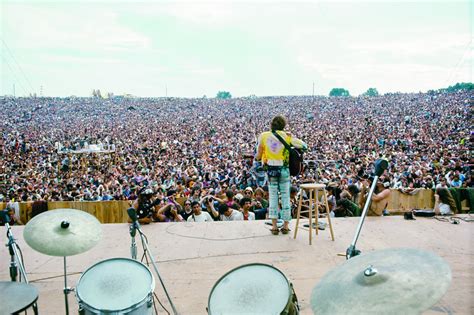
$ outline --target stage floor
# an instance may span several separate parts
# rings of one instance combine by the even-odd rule
[[[309,246],[307,229],[299,228],[297,239],[293,239],[293,234],[273,236],[263,221],[242,222],[188,223],[158,223],[142,227],[148,237],[151,250],[158,264],[159,271],[169,293],[180,314],[205,314],[209,293],[219,278],[233,268],[250,263],[264,263],[273,265],[284,273],[293,284],[301,309],[301,314],[312,314],[310,304],[311,291],[324,274],[336,266],[345,262],[345,257],[337,255],[346,251],[353,237],[360,218],[335,218],[333,222],[336,241],[331,241],[328,228],[313,238],[313,244]],[[419,218],[415,221],[407,221],[399,216],[387,217],[367,217],[357,247],[363,254],[380,249],[407,247],[431,251],[446,259],[452,270],[453,279],[447,294],[425,314],[474,314],[474,223],[462,222],[458,225],[427,218]],[[29,279],[40,291],[38,303],[40,314],[65,314],[63,292],[63,258],[43,255],[33,250],[23,240],[23,227],[19,226],[12,229],[23,252]],[[88,252],[67,258],[68,285],[75,287],[82,272],[99,261],[115,257],[130,257],[130,238],[127,224],[107,224],[103,227],[103,240]],[[0,280],[9,281],[9,255],[6,246],[0,246]],[[77,313],[77,303],[74,293],[70,293],[69,298],[71,315]],[[155,275],[156,287],[155,291],[162,302],[166,302],[166,298],[158,280]],[[166,313],[158,307],[159,314]],[[141,257],[141,245],[137,243]],[[290,224],[293,230],[295,221]],[[302,220],[300,226],[308,221]],[[6,237],[1,242],[6,244]]]

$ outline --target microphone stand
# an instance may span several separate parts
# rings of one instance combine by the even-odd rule
[[[136,226],[135,224],[131,224],[130,226],[130,230],[131,242],[131,248],[130,246],[131,255],[132,259],[137,260],[137,248],[135,240],[136,230]]]
[[[360,250],[356,250],[356,244],[360,234],[361,230],[363,224],[370,205],[372,196],[376,186],[379,176],[375,175],[372,182],[367,199],[365,203],[363,211],[353,240],[350,246],[347,248],[346,253],[346,259],[349,259],[360,254]]]
[[[134,221],[131,226],[131,230],[134,229],[139,232],[145,256],[146,255],[148,255],[149,259],[150,259],[154,269],[163,288],[169,302],[175,315],[179,315],[167,291],[164,283],[160,275],[154,258],[151,252],[148,247],[148,243],[146,237],[142,231],[141,230],[138,221]],[[132,247],[134,242],[134,237],[132,235]]]
[[[360,250],[356,250],[356,243],[359,237],[361,229],[368,211],[371,202],[372,196],[379,178],[390,165],[386,159],[382,158],[375,161],[375,168],[374,175],[367,199],[365,203],[363,211],[353,240],[351,244],[346,251],[346,258],[347,260],[351,258],[360,254]]]
[[[29,284],[25,268],[24,267],[23,262],[19,255],[18,250],[19,248],[14,237],[10,227],[9,223],[5,223],[5,227],[7,231],[6,235],[7,235],[8,242],[6,245],[9,249],[9,253],[11,257],[10,268],[10,276],[12,282],[16,282],[17,277],[19,268],[21,275],[23,278],[25,283]],[[36,301],[33,305],[33,309],[35,314],[39,314]]]
[[[18,269],[20,269],[21,277],[22,275],[24,279],[27,284],[28,282],[25,270],[21,260],[19,258],[16,241],[15,240],[13,234],[12,234],[10,225],[6,222],[5,226],[7,230],[7,234],[8,242],[6,245],[9,249],[9,253],[11,257],[10,266],[10,273],[11,281],[15,282],[17,278],[18,273]]]

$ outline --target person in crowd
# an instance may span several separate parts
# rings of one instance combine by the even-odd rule
[[[132,206],[136,211],[139,223],[144,224],[148,224],[154,221],[159,221],[158,212],[158,205],[160,201],[159,199],[154,199],[153,197],[154,193],[152,189],[144,187],[140,192],[137,199],[133,202]]]
[[[251,221],[255,220],[255,212],[254,214],[251,210],[250,212],[252,205],[252,199],[248,197],[243,197],[240,201],[240,205],[242,210],[243,220],[247,221]]]
[[[183,222],[184,220],[183,218],[178,212],[176,205],[170,203],[158,209],[157,215],[156,215],[159,222]]]
[[[240,221],[244,220],[243,214],[239,211],[230,207],[225,203],[219,205],[219,209],[220,219],[222,221]],[[237,204],[234,205],[237,206]]]
[[[191,205],[193,212],[187,219],[187,222],[210,222],[214,221],[210,214],[206,211],[202,211],[202,209],[201,204],[197,201],[192,201]]]
[[[269,179],[269,217],[272,221],[271,233],[278,236],[279,230],[277,226],[277,221],[279,213],[279,194],[281,197],[281,217],[284,222],[283,226],[281,230],[283,234],[287,234],[289,230],[288,224],[291,219],[290,190],[291,185],[289,167],[289,152],[278,138],[280,137],[290,145],[300,149],[307,150],[307,145],[302,141],[283,130],[286,126],[286,121],[285,117],[278,115],[273,118],[270,126],[271,131],[264,132],[259,136],[257,153],[255,159],[262,162],[264,166],[267,170],[267,174]]]
[[[265,219],[268,213],[268,204],[269,206],[268,200],[264,199],[265,191],[260,187],[258,187],[255,191],[255,195],[254,193],[255,198],[252,202],[252,211],[253,213],[254,211],[256,220]]]
[[[184,221],[187,221],[188,217],[192,215],[193,213],[193,211],[191,205],[191,200],[185,200],[183,209],[179,212],[180,216],[182,217]]]
[[[436,190],[435,197],[435,201],[434,210],[437,215],[450,215],[456,212],[456,206],[455,201],[450,192],[447,188],[437,188]]]

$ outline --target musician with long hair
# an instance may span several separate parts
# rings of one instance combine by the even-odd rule
[[[284,222],[281,232],[286,235],[289,231],[288,224],[291,219],[290,188],[289,153],[284,144],[273,134],[276,133],[289,144],[296,148],[306,150],[307,146],[304,142],[294,137],[290,133],[283,131],[287,124],[285,117],[278,115],[273,118],[271,122],[271,131],[264,132],[259,136],[257,152],[255,158],[256,162],[261,160],[267,172],[269,185],[269,217],[272,221],[272,227],[271,231],[273,235],[278,235],[280,231],[277,226],[277,221],[279,213],[279,197],[281,197],[281,218]]]

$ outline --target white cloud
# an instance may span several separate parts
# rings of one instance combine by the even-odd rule
[[[7,38],[8,42],[14,42],[17,49],[28,49],[32,47],[39,49],[45,49],[49,50],[56,49],[99,50],[121,50],[146,49],[150,47],[150,40],[145,36],[130,30],[119,24],[115,13],[110,11],[103,11],[101,7],[82,5],[62,5],[45,7],[31,4],[12,4],[8,3],[3,5],[3,26],[2,37]],[[10,36],[11,32],[15,36]]]

